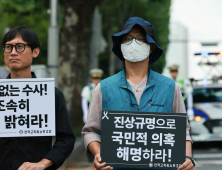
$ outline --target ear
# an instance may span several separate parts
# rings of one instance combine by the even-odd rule
[[[32,50],[34,51],[32,52],[33,54],[33,58],[35,58],[39,55],[40,51],[40,49],[38,47]]]
[[[152,43],[154,44],[150,44],[150,53],[151,53],[155,50],[156,46],[156,44]]]

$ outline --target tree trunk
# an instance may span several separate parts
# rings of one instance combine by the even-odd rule
[[[113,52],[112,49],[112,44],[111,46],[112,42],[112,36],[113,32],[112,27],[109,27],[108,30],[108,35],[107,40],[108,38],[108,43],[110,44],[108,50],[109,48],[109,76],[111,76],[115,74],[115,57],[116,57]]]
[[[102,0],[95,0],[91,1],[87,0],[62,0],[65,7],[65,11],[62,29],[61,34],[60,48],[59,65],[59,88],[64,94],[67,106],[71,120],[73,126],[76,127],[82,123],[81,94],[82,87],[85,85],[88,76],[89,58],[89,47],[91,28],[92,15],[95,7]]]

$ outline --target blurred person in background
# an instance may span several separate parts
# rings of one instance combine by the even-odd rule
[[[98,83],[102,80],[103,72],[104,71],[98,68],[94,68],[89,71],[90,77],[90,81],[87,86],[84,87],[81,94],[82,100],[81,104],[82,102],[83,118],[83,122],[86,123],[88,112],[88,110],[92,95],[93,91]],[[89,162],[93,162],[94,160],[94,155],[87,155],[89,160]]]
[[[57,88],[55,88],[55,98],[51,99],[55,101],[55,113],[50,113],[55,115],[56,123],[55,121],[56,136],[56,140],[54,145],[52,147],[52,136],[24,137],[0,137],[0,170],[43,170],[45,169],[50,170],[55,170],[59,168],[68,157],[72,151],[74,147],[75,139],[72,128],[68,113],[66,106],[65,100],[61,91]],[[19,26],[10,30],[4,37],[2,41],[2,46],[4,53],[4,61],[6,66],[10,68],[11,72],[7,77],[7,79],[30,78],[37,78],[34,72],[31,72],[31,66],[33,59],[39,55],[40,51],[40,43],[37,35],[34,31],[23,26]],[[38,102],[35,103],[37,106]]]
[[[87,86],[84,87],[81,93],[82,100],[81,104],[82,102],[83,118],[83,122],[86,123],[88,112],[88,110],[90,102],[92,95],[92,93],[96,86],[102,79],[103,74],[103,70],[102,70],[98,68],[94,68],[89,71],[90,77],[90,81],[87,85]]]
[[[178,66],[175,64],[171,66],[170,65],[169,70],[173,80],[177,81],[178,71]]]
[[[179,77],[178,79],[178,74],[179,66],[175,64],[171,66],[170,65],[169,70],[173,80],[177,82],[179,86],[181,93],[183,97],[184,102],[185,101],[187,97],[186,96],[185,86],[185,82],[184,78]]]
[[[192,91],[192,87],[189,81],[187,80],[182,79],[184,78],[178,78],[178,74],[179,66],[175,64],[171,66],[170,65],[169,70],[173,80],[175,80],[178,84],[180,88],[181,93],[183,97],[183,99],[185,102],[185,106],[187,110],[187,112],[188,118],[192,118],[194,116],[193,109],[193,102]]]
[[[178,84],[171,79],[151,70],[149,65],[157,61],[162,54],[162,49],[154,42],[154,31],[150,23],[138,17],[131,17],[126,22],[121,32],[112,35],[113,45],[112,49],[116,56],[125,63],[124,69],[115,75],[101,81],[96,87],[92,95],[87,121],[82,131],[82,136],[83,136],[87,153],[95,155],[94,164],[95,168],[99,170],[109,170],[113,169],[118,170],[125,170],[125,168],[115,168],[110,166],[106,166],[106,162],[100,163],[102,159],[100,155],[101,129],[101,122],[102,110],[113,110],[153,112],[163,112],[182,113],[186,113],[183,99]],[[187,121],[186,134],[186,160],[177,170],[192,170],[195,165],[195,161],[192,157],[192,148],[191,139],[189,133],[189,125]],[[163,103],[165,107],[150,107],[146,102],[151,102]]]
[[[6,78],[10,72],[10,68],[6,66],[5,66],[1,68],[0,69],[0,79],[6,79]]]

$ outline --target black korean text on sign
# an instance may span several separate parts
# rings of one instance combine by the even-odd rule
[[[5,125],[6,129],[15,129],[17,124],[17,128],[18,127],[26,126],[26,128],[30,128],[30,126],[38,126],[38,128],[43,128],[42,123],[43,125],[43,121],[46,128],[47,126],[48,128],[48,116],[49,115],[45,114],[43,119],[42,117],[44,116],[40,114],[38,115],[32,115],[26,114],[28,115],[18,115],[20,116],[14,115],[6,115],[5,118]]]
[[[29,112],[29,99],[23,100],[25,99],[22,99],[17,102],[12,99],[9,99],[9,101],[1,100],[0,101],[0,112],[2,111],[6,111],[6,109],[10,111],[11,110],[13,112],[17,112],[17,109],[23,110],[27,110],[25,111]]]
[[[29,93],[34,93],[32,94],[39,93],[41,97],[43,94],[43,90],[44,92],[45,90],[44,95],[47,95],[47,84],[40,84],[39,86],[37,85],[36,84],[34,88],[33,88],[28,85],[30,84],[27,84],[26,87],[24,87],[22,92],[26,93],[26,96],[29,96]]]
[[[17,103],[12,100],[14,99],[12,99],[7,103],[6,108],[7,106],[7,110],[14,110],[12,111],[16,112],[16,108],[18,107]]]
[[[5,116],[6,129],[15,129],[17,124],[18,127],[19,126],[24,126],[25,124],[26,128],[30,128],[30,120],[29,116],[30,117],[28,113],[27,115],[23,116],[25,115],[18,115],[20,116],[15,115],[11,115]]]
[[[0,97],[11,96],[19,96],[19,94],[18,94],[20,91],[18,87],[14,87],[13,85],[8,86],[10,85],[0,85]]]
[[[17,119],[16,115],[11,116],[13,115],[8,115],[10,116],[5,116],[6,129],[12,129],[10,128],[15,129],[16,127],[16,119]]]
[[[164,113],[133,112],[113,111],[103,111],[102,117],[101,144],[101,154],[102,160],[112,167],[135,168],[160,169],[176,169],[184,162],[185,158],[186,132],[186,114]]]
[[[55,118],[54,114],[46,114],[55,112],[55,104],[54,100],[50,100],[55,97],[54,79],[10,79],[8,80],[0,80],[0,113],[2,122],[0,124],[0,137],[8,137],[39,136],[48,136],[55,135]],[[28,130],[32,130],[32,133],[28,133]]]
[[[31,118],[31,125],[39,125],[39,128],[42,128],[42,122],[45,121],[44,124],[45,122],[45,127],[48,127],[47,122],[48,124],[48,115],[46,114],[44,115],[44,120],[43,117],[42,119],[43,115],[39,114],[40,115],[32,115]]]
[[[40,89],[37,84],[36,86],[35,84],[35,89],[33,93],[37,93],[35,92],[40,93],[40,96],[44,95],[43,94],[43,90],[45,91],[45,95],[47,95],[47,84],[44,84],[44,88],[43,88],[43,84],[40,84]]]
[[[27,84],[26,87],[24,87],[22,92],[25,92],[28,97],[29,95],[29,93],[33,92],[33,90],[30,86],[29,88],[29,84]]]
[[[30,85],[29,84],[25,84],[27,85],[23,88],[22,92],[27,94],[25,95],[28,96],[29,96],[30,93],[40,93],[40,96],[42,96],[44,91],[45,96],[46,94],[47,96],[47,84],[40,84],[39,86],[37,85],[36,84],[34,88],[30,87]],[[0,85],[0,97],[11,96],[19,96],[19,94],[18,94],[20,91],[18,87],[14,87],[13,85]]]
[[[19,126],[24,126],[26,123],[28,129],[30,127],[30,123],[29,114],[25,115],[27,116],[20,115],[18,118],[18,122]]]
[[[22,110],[26,109],[27,112],[29,112],[29,99],[23,100],[22,98],[19,102],[18,100],[19,106],[19,108]]]
[[[2,104],[5,102],[3,101],[5,100],[0,100],[0,111],[4,111],[6,110],[2,108],[6,106]]]

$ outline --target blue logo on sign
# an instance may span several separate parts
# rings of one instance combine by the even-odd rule
[[[23,134],[23,131],[21,130],[18,132],[21,134]]]
[[[149,163],[149,167],[153,167],[153,163]]]

